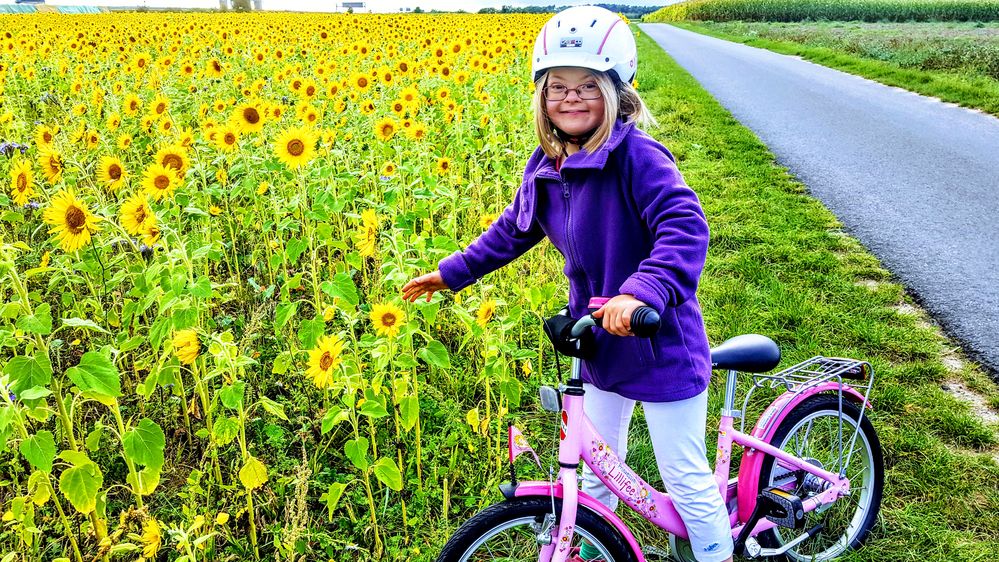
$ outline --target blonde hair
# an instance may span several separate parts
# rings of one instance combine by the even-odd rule
[[[627,123],[634,122],[643,125],[657,125],[656,120],[632,85],[613,79],[608,73],[599,71],[589,71],[599,89],[604,102],[604,113],[603,120],[591,137],[581,148],[591,154],[598,150],[609,138],[616,121],[621,118]],[[535,130],[542,150],[550,158],[567,155],[565,140],[561,139],[555,131],[555,127],[548,116],[543,92],[552,69],[548,69],[536,82],[533,100]]]

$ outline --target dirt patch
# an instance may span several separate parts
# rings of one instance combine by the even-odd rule
[[[988,424],[999,424],[999,413],[992,409],[984,397],[970,389],[961,382],[954,379],[950,379],[941,385],[941,389],[969,405],[973,413],[980,419]]]

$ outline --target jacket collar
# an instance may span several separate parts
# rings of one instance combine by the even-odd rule
[[[635,123],[626,123],[621,120],[617,120],[613,127],[609,138],[597,151],[591,154],[583,149],[565,159],[562,164],[562,169],[603,169],[611,152],[616,149],[631,130],[635,127]],[[543,158],[535,176],[542,174],[549,175],[558,173],[554,167],[554,161],[549,158]]]
[[[528,231],[535,219],[537,209],[536,186],[536,178],[540,176],[556,179],[562,177],[555,169],[553,160],[545,156],[539,146],[531,160],[538,158],[539,161],[532,173],[527,174],[526,180],[521,189],[520,201],[515,220],[517,228],[524,232]],[[634,122],[629,124],[619,120],[615,123],[609,138],[595,153],[589,154],[585,150],[581,150],[566,159],[562,165],[562,169],[603,169],[611,152],[616,149],[635,126]]]

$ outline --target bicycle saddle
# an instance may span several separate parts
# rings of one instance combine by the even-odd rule
[[[741,372],[761,373],[771,370],[779,364],[781,357],[780,350],[774,341],[765,336],[754,334],[738,335],[727,340],[720,345],[711,349],[710,353],[713,369],[743,371]]]

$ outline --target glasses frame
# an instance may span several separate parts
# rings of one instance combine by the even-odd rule
[[[546,101],[564,101],[568,96],[570,92],[575,92],[579,99],[588,101],[602,98],[602,93],[599,88],[599,85],[594,82],[588,82],[573,88],[568,88],[567,86],[560,84],[546,86],[541,90]],[[555,86],[560,86],[565,88],[564,96],[560,98],[551,98],[548,91]],[[596,97],[584,97],[581,88],[587,87],[594,86]]]

